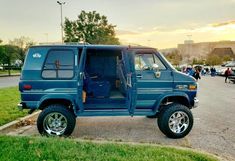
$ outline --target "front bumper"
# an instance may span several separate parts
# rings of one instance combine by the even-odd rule
[[[198,107],[199,101],[196,96],[194,99],[194,104],[193,108],[194,108]]]
[[[20,111],[24,110],[22,109],[27,109],[26,104],[22,102],[17,105],[17,106]]]

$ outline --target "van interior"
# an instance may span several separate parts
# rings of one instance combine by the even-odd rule
[[[126,82],[124,66],[122,58],[122,54],[120,50],[98,50],[91,49],[87,50],[85,67],[84,72],[84,83],[83,90],[86,94],[86,100],[84,104],[85,109],[97,109],[105,108],[105,104],[109,105],[109,109],[112,107],[117,108],[119,104],[121,109],[126,106],[122,106],[126,103],[125,95],[126,97]]]

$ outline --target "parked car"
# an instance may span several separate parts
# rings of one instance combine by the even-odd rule
[[[229,81],[230,82],[235,83],[235,76],[233,75],[234,76],[230,76],[228,77]]]
[[[225,70],[226,72],[227,68],[230,68],[231,72],[231,75],[234,75],[235,67],[235,61],[232,61],[230,62],[225,65],[220,67],[217,72],[217,75],[224,76],[225,74]]]
[[[71,46],[67,45],[34,46],[29,49],[27,55],[22,71],[21,79],[19,85],[19,89],[21,93],[21,103],[17,106],[21,109],[31,109],[31,112],[36,109],[42,110],[37,120],[37,126],[39,133],[47,135],[69,136],[73,132],[76,121],[76,117],[99,116],[139,116],[158,117],[158,126],[165,135],[171,138],[181,138],[187,135],[191,131],[193,124],[193,116],[191,112],[191,108],[198,106],[197,91],[197,84],[193,78],[175,70],[173,66],[156,50],[152,48],[140,47],[97,45],[75,45]]]

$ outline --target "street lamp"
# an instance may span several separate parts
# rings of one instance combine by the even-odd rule
[[[63,18],[62,11],[62,7],[66,2],[57,1],[57,2],[60,6],[61,12],[61,32],[62,40],[62,44],[64,42],[63,39]]]

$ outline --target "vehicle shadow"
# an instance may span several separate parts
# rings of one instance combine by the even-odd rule
[[[71,137],[77,138],[93,140],[101,140],[122,141],[129,142],[152,143],[165,144],[174,145],[178,145],[186,147],[191,147],[187,137],[180,139],[171,139],[162,134],[157,125],[157,119],[151,119],[144,117],[123,117],[117,116],[119,117],[100,117],[78,118],[75,129]]]

